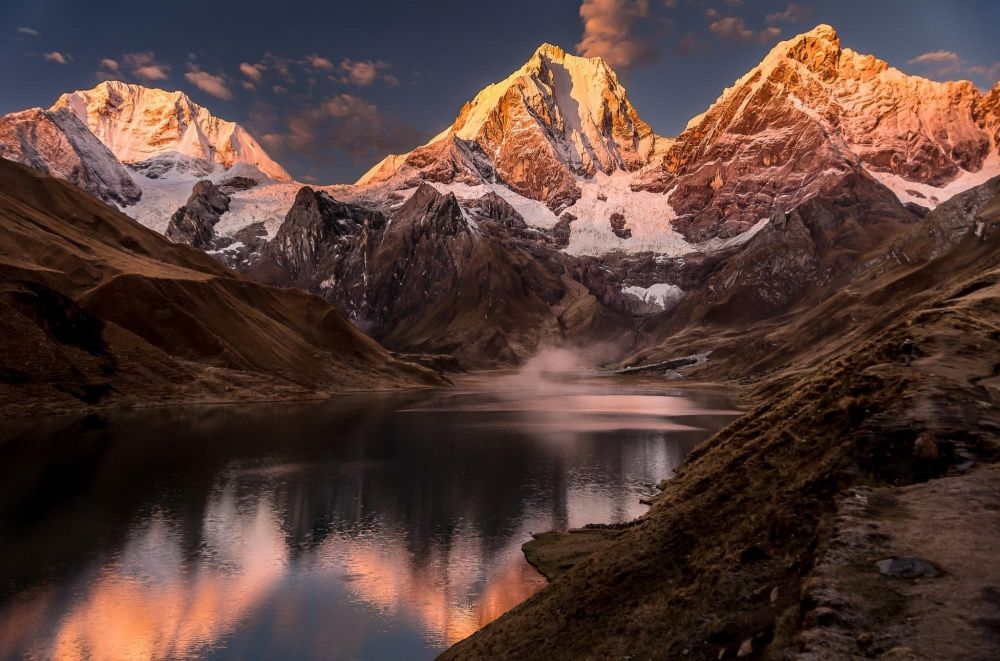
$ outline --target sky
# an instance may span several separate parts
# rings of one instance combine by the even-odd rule
[[[844,46],[875,55],[903,71],[940,80],[970,79],[985,91],[1000,79],[1000,0],[801,0],[509,0],[489,3],[466,0],[369,0],[365,2],[192,1],[0,0],[0,114],[50,104],[63,92],[89,88],[108,78],[185,92],[217,116],[242,123],[297,180],[321,183],[351,182],[388,153],[407,152],[451,124],[462,104],[486,85],[506,77],[524,63],[540,43],[550,42],[576,54],[604,57],[617,72],[639,114],[661,135],[675,135],[719,96],[722,90],[759,62],[775,43],[825,22],[836,28]]]

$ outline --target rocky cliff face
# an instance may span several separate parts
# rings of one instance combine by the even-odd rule
[[[341,203],[324,192],[318,192],[309,187],[303,187],[296,196],[294,203],[267,249],[267,255],[289,280],[297,281],[303,278],[308,279],[317,264],[321,263],[340,246],[342,239],[349,241],[354,236],[384,229],[386,218],[380,213],[360,206]]]
[[[996,164],[996,123],[991,104],[969,81],[940,83],[902,73],[880,60],[842,47],[836,31],[825,24],[776,46],[760,64],[739,80],[703,114],[691,120],[658,165],[637,180],[636,189],[668,192],[679,217],[676,224],[692,239],[731,236],[770,215],[775,207],[793,208],[851,172],[864,169],[891,177],[883,182],[905,188],[907,182],[937,187]]]
[[[390,156],[359,180],[359,184],[379,183],[397,177],[408,180],[418,177],[437,182],[461,181],[465,183],[501,182],[525,197],[543,201],[558,212],[581,197],[574,177],[639,169],[662,141],[638,115],[613,71],[599,58],[582,58],[566,54],[562,49],[547,44],[540,47],[523,67],[506,79],[486,88],[464,106],[452,126],[426,145],[404,156]]]
[[[290,181],[290,177],[240,125],[216,117],[181,92],[172,92],[116,81],[105,81],[92,89],[63,94],[51,109],[68,109],[79,117],[97,137],[121,161],[156,178],[173,169],[179,169],[201,177],[219,166],[228,169],[238,164],[253,166],[265,175],[279,181]]]
[[[215,225],[219,222],[220,216],[229,210],[231,198],[207,179],[197,183],[193,188],[192,193],[185,206],[180,208],[172,215],[164,236],[175,243],[183,243],[204,250],[210,249],[213,243]]]
[[[563,254],[550,245],[550,237],[528,227],[515,209],[496,195],[461,202],[452,194],[443,194],[423,183],[400,206],[382,213],[339,202],[322,193],[303,188],[280,230],[248,272],[269,283],[299,286],[324,296],[388,347],[403,352],[452,354],[468,367],[515,363],[533,353],[542,342],[620,333],[626,323],[621,294],[605,281],[607,273],[593,264]]]
[[[24,164],[41,173],[69,181],[103,201],[124,206],[137,203],[142,193],[127,171],[115,157],[87,128],[73,113],[65,110],[44,110],[36,108],[0,117],[0,157]]]

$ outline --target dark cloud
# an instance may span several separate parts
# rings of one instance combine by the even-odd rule
[[[649,0],[584,0],[579,11],[584,24],[584,33],[576,48],[580,54],[589,57],[602,57],[610,66],[625,68],[650,61],[655,55],[655,51],[645,38],[637,33],[636,29],[649,15]]]
[[[281,131],[267,132],[262,135],[262,141],[268,149],[278,154],[291,154],[303,158],[314,166],[323,167],[340,157],[339,151],[345,153],[356,163],[374,162],[386,154],[410,150],[427,139],[427,135],[404,121],[383,113],[374,103],[354,95],[345,93],[329,97],[315,105],[293,112]],[[271,121],[262,115],[260,120]]]

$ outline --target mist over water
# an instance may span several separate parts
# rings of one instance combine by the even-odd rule
[[[0,431],[0,643],[0,657],[131,658],[428,658],[478,629],[544,586],[544,581],[524,560],[519,547],[535,531],[633,519],[646,509],[639,502],[701,440],[736,415],[724,393],[630,386],[587,378],[573,351],[546,351],[517,374],[462,379],[454,390],[346,397],[324,403],[215,407],[124,413],[42,424],[28,421]]]

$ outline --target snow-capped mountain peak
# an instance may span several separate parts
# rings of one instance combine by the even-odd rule
[[[179,91],[168,91],[117,81],[105,81],[90,89],[63,94],[51,109],[68,108],[78,116],[121,162],[154,175],[166,169],[179,168],[211,170],[218,166],[228,169],[238,164],[251,165],[267,176],[279,181],[291,181],[290,175],[267,155],[263,148],[238,124],[218,118]]]
[[[691,120],[658,165],[640,174],[636,188],[670,193],[685,233],[696,240],[731,236],[750,227],[777,208],[791,209],[851,171],[864,170],[891,188],[903,200],[931,208],[952,194],[1000,172],[995,138],[996,118],[984,108],[985,99],[970,81],[938,82],[905,74],[875,57],[842,47],[839,35],[827,24],[777,44],[759,64],[725,90],[705,112]]]
[[[487,181],[500,181],[525,197],[546,202],[552,209],[563,209],[581,196],[575,177],[592,177],[598,172],[610,174],[618,170],[632,171],[644,166],[662,141],[638,115],[613,70],[600,58],[577,57],[556,46],[543,43],[525,64],[505,79],[486,87],[462,107],[454,123],[424,146],[402,156],[389,156],[358,181],[361,186],[397,178],[408,180],[415,177],[445,183]]]

